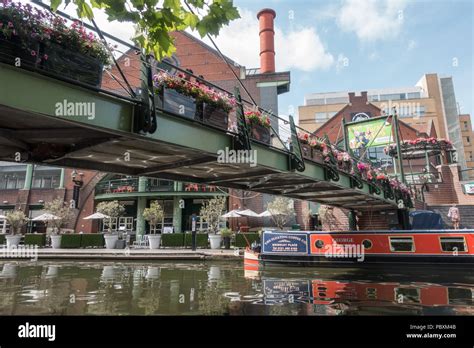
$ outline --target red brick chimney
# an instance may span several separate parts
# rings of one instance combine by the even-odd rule
[[[259,22],[260,50],[260,73],[271,73],[275,72],[275,61],[274,38],[274,19],[276,15],[275,11],[269,8],[265,8],[260,11],[257,15]]]

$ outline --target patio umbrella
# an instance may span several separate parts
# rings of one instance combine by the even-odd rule
[[[98,212],[97,212],[93,214],[83,218],[84,219],[88,219],[86,220],[93,219],[106,219],[110,218],[110,217],[102,213]]]
[[[6,219],[6,216],[4,215],[0,215],[0,219]]]
[[[238,213],[241,211],[237,210],[232,210],[227,213],[221,216],[223,218],[233,218],[240,217],[242,216]]]
[[[270,211],[266,210],[265,211],[257,215],[260,217],[270,217],[276,214],[272,214]]]
[[[49,213],[45,213],[43,214],[38,216],[32,219],[32,221],[48,221],[57,220],[61,218],[57,216]]]
[[[238,214],[242,216],[255,217],[259,217],[259,214],[258,214],[253,211],[249,209],[245,209],[247,210],[239,211]]]

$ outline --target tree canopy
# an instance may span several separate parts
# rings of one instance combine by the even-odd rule
[[[174,31],[189,29],[197,30],[202,38],[208,34],[216,36],[222,27],[231,21],[240,17],[238,10],[233,5],[232,0],[50,0],[52,10],[56,11],[61,5],[67,6],[72,3],[76,6],[77,15],[81,18],[86,18],[90,20],[94,18],[93,8],[102,9],[108,17],[108,21],[130,22],[136,25],[137,32],[134,41],[149,53],[153,53],[158,60],[171,55],[176,50],[170,33]]]

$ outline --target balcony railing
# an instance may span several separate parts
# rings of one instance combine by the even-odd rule
[[[99,194],[123,193],[138,192],[138,177],[135,178],[118,179],[101,182],[96,185],[95,191],[96,195]]]

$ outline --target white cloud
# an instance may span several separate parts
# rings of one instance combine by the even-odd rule
[[[349,32],[354,32],[361,41],[376,41],[396,37],[400,32],[404,19],[404,10],[406,6],[406,0],[366,0],[362,1],[358,0],[346,0],[341,7],[337,16],[337,23],[342,30]]]
[[[374,61],[378,59],[379,57],[379,56],[378,52],[375,51],[373,52],[368,55],[368,59],[371,61]]]
[[[287,32],[285,32],[275,25],[275,39],[276,67],[277,71],[282,71],[292,69],[297,69],[305,71],[312,71],[318,69],[326,69],[332,66],[334,62],[334,57],[327,51],[314,27],[306,27],[298,29],[293,29]],[[248,68],[260,67],[259,56],[260,49],[259,38],[259,27],[257,18],[255,13],[246,9],[239,9],[241,18],[231,22],[229,26],[224,27],[220,32],[218,37],[214,39],[217,45],[225,55]],[[209,43],[208,39],[204,39],[205,43]],[[199,37],[195,32],[192,34]]]

